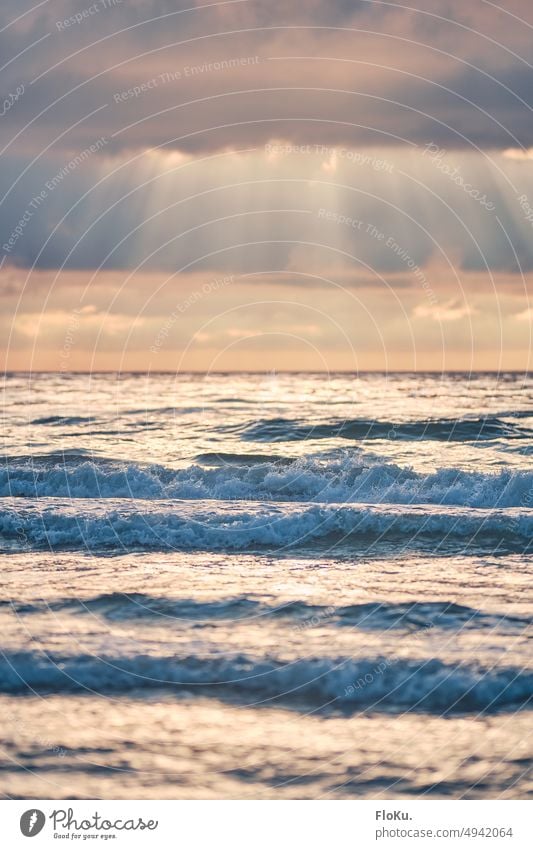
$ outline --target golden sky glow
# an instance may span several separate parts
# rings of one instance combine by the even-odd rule
[[[528,4],[515,1],[512,9],[470,6],[451,0],[445,16],[435,2],[421,4],[418,12],[387,3],[376,18],[375,4],[314,4],[304,11],[295,4],[272,4],[273,26],[257,3],[222,4],[209,14],[154,2],[154,19],[141,20],[135,3],[61,25],[73,12],[66,2],[40,8],[8,25],[4,35],[20,50],[45,31],[46,38],[25,55],[24,84],[16,59],[9,65],[0,136],[3,151],[0,169],[0,316],[3,368],[49,370],[183,370],[524,369],[529,368],[533,256],[533,143],[527,57],[531,42],[516,16],[531,14]]]

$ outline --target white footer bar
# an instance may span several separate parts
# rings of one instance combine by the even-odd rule
[[[0,802],[2,830],[1,845],[6,847],[31,846],[35,848],[68,845],[132,847],[195,847],[213,849],[328,849],[367,849],[372,846],[378,849],[446,849],[450,847],[525,849],[533,847],[532,802],[521,801],[357,801],[70,801],[31,800]]]

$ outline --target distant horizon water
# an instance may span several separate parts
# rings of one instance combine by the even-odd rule
[[[18,369],[4,371],[3,375],[30,375],[34,374],[49,375],[113,375],[120,374],[143,375],[200,375],[204,376],[215,375],[257,375],[278,374],[331,375],[345,375],[349,376],[368,375],[463,375],[467,376],[484,375],[492,375],[496,376],[508,374],[530,376],[531,370],[527,369],[503,369],[467,369],[461,370],[457,369],[435,370],[430,369],[412,370],[386,370],[382,369],[336,370],[329,371],[276,369],[252,370],[172,370],[168,369],[156,370],[117,369],[101,370],[97,369],[79,370],[59,370]]]

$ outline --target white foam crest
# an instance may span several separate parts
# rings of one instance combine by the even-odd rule
[[[493,710],[508,706],[524,705],[533,694],[533,674],[531,670],[505,667],[488,669],[476,666],[452,666],[437,659],[417,660],[393,657],[349,658],[314,657],[291,662],[239,655],[221,658],[136,656],[132,657],[102,657],[86,656],[60,657],[36,655],[27,652],[0,659],[0,692],[23,692],[30,689],[47,692],[90,690],[100,692],[119,692],[157,688],[169,688],[176,693],[185,690],[190,694],[220,697],[238,697],[241,702],[253,704],[275,700],[303,707],[384,710],[393,709],[437,712]]]
[[[0,513],[0,534],[9,547],[27,547],[128,550],[132,548],[192,550],[247,550],[263,546],[276,549],[319,543],[398,541],[407,546],[429,542],[433,545],[462,544],[495,549],[502,543],[525,551],[533,536],[533,510],[492,510],[416,506],[399,508],[383,505],[261,503],[197,501],[155,502],[95,500],[71,502],[48,498],[45,503],[7,499]]]
[[[296,501],[328,503],[439,504],[486,508],[497,507],[533,507],[533,472],[505,470],[492,473],[473,472],[452,468],[442,468],[430,474],[421,474],[399,466],[348,452],[326,459],[318,457],[303,458],[289,464],[276,462],[222,463],[212,468],[196,463],[184,469],[175,470],[156,465],[122,464],[115,461],[84,461],[77,463],[12,462],[0,469],[0,496],[91,498],[198,499]]]

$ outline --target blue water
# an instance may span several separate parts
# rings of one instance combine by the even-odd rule
[[[533,531],[533,380],[519,375],[270,375],[10,375],[4,380],[0,491],[1,623],[0,708],[4,716],[0,792],[12,797],[251,798],[445,797],[521,797],[530,794],[532,696],[530,554]]]

